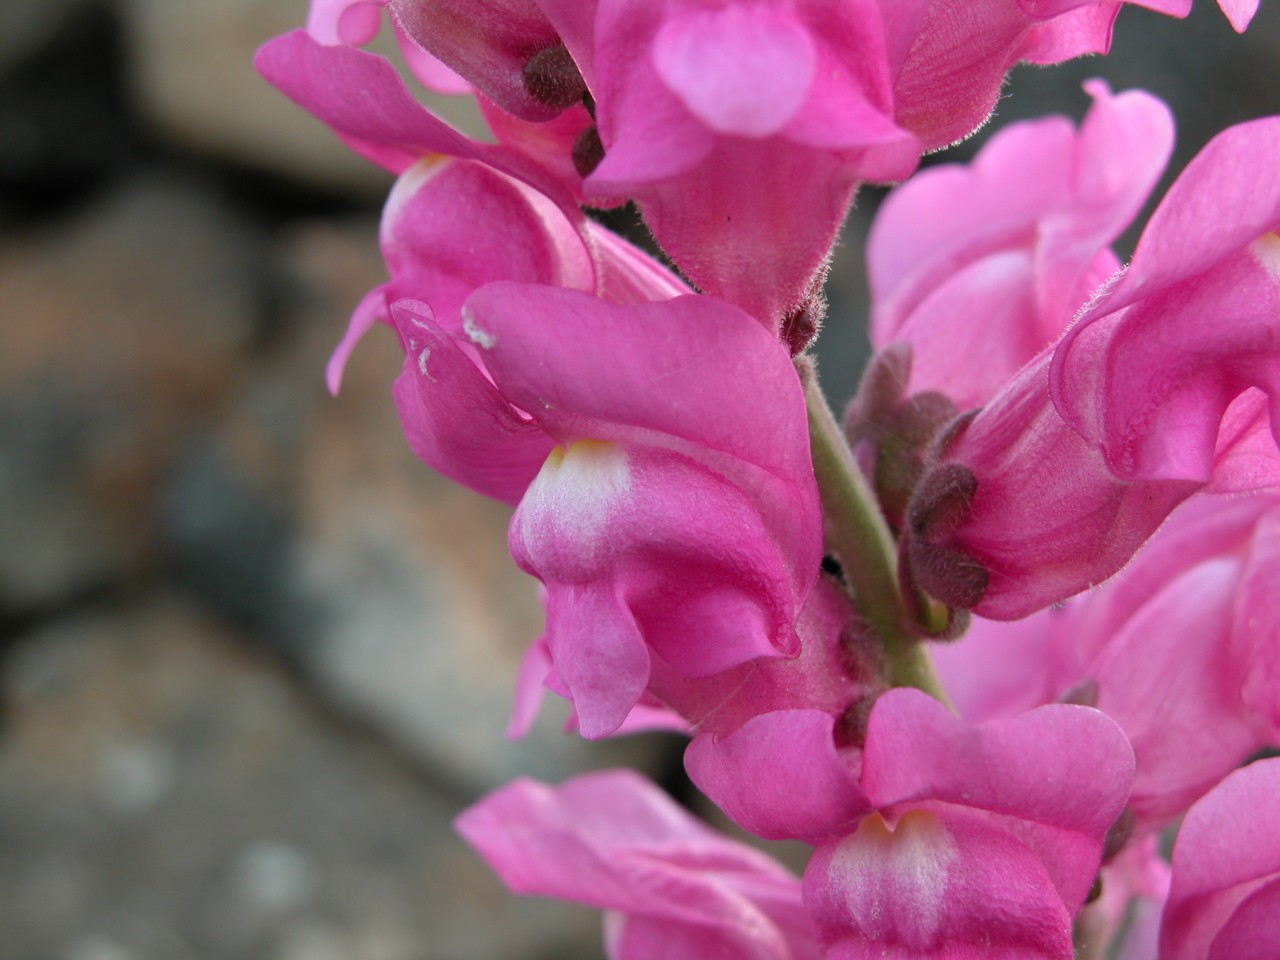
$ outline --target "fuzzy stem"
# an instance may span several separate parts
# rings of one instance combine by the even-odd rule
[[[851,588],[855,606],[879,638],[890,666],[890,682],[895,686],[912,686],[951,706],[923,646],[904,628],[908,619],[897,575],[896,545],[869,484],[858,465],[820,389],[812,361],[804,356],[795,360],[805,391],[812,458],[824,516],[824,531],[827,548],[839,561]]]

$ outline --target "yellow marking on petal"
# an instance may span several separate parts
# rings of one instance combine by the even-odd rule
[[[625,449],[611,441],[585,439],[552,450],[523,498],[520,508],[520,524],[526,547],[535,558],[545,549],[556,551],[571,542],[580,558],[588,561],[604,544],[603,533],[611,517],[617,513],[616,502],[626,495],[630,487],[630,467]]]
[[[1257,239],[1250,247],[1251,252],[1256,260],[1273,279],[1280,283],[1280,235],[1275,232],[1270,232]]]

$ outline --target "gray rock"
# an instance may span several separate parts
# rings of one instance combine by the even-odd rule
[[[168,468],[177,441],[195,420],[209,417],[234,380],[235,366],[255,333],[258,296],[251,234],[210,200],[168,181],[139,181],[114,194],[69,223],[10,238],[0,245],[0,295],[8,319],[0,330],[0,609],[22,611],[47,606],[60,598],[139,573],[152,559],[152,504],[159,479]]]
[[[179,602],[163,600],[131,608],[86,614],[27,635],[9,656],[3,679],[8,728],[0,749],[0,880],[3,956],[106,960],[296,960],[414,960],[425,958],[526,960],[599,956],[599,920],[594,911],[510,896],[450,828],[461,799],[441,796],[389,752],[318,711],[248,647]],[[121,756],[132,801],[120,805],[119,782]]]

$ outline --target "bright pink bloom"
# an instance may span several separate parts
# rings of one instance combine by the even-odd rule
[[[880,11],[875,0],[801,0],[795,3],[713,3],[691,0],[659,5],[644,0],[601,0],[591,31],[574,28],[577,8],[563,3],[546,3],[595,99],[604,159],[585,182],[588,196],[635,198],[657,240],[687,276],[708,293],[730,300],[772,324],[810,296],[859,179],[901,179],[915,167],[919,150],[914,138],[893,123],[890,70]]]
[[[1222,783],[1190,809],[1182,823],[1172,856],[1172,885],[1161,925],[1160,960],[1272,960],[1280,943],[1280,758],[1258,761],[1227,776]]]
[[[1225,415],[1237,399],[1254,387],[1269,396],[1271,433],[1280,437],[1280,336],[1275,318],[1280,312],[1280,164],[1280,117],[1234,126],[1210,142],[1185,170],[1153,215],[1125,274],[1091,304],[1064,338],[1054,358],[1050,379],[1055,404],[1073,427],[1104,450],[1109,468],[1125,479],[1208,481],[1213,473]],[[1280,481],[1280,468],[1270,482]]]
[[[1280,578],[1280,499],[1274,496],[1242,498],[1198,497],[1184,505],[1121,573],[1099,590],[1059,608],[1010,625],[977,620],[960,644],[936,649],[934,659],[945,685],[964,715],[976,721],[1012,715],[1038,704],[1066,698],[1086,701],[1117,721],[1132,744],[1139,764],[1129,803],[1139,828],[1166,824],[1257,748],[1280,742],[1280,708],[1275,693],[1280,676],[1280,624],[1273,603]]]
[[[485,798],[459,816],[455,826],[514,891],[582,902],[607,910],[606,943],[609,960],[708,960],[818,960],[820,955],[811,924],[800,899],[800,881],[767,856],[720,835],[694,819],[649,782],[627,770],[583,775],[554,788],[522,778]]]
[[[804,896],[830,960],[894,956],[967,960],[993,956],[1066,960],[1072,956],[1071,919],[1087,895],[1099,865],[1104,835],[1123,805],[1133,771],[1133,756],[1119,729],[1098,711],[1063,705],[1044,707],[1013,719],[973,728],[918,691],[901,687],[882,695],[871,712],[862,762],[861,786],[878,811],[865,817],[850,835],[818,846],[804,877]]]
[[[969,165],[946,165],[925,170],[891,193],[877,216],[868,240],[867,259],[872,299],[871,342],[880,351],[896,340],[911,343],[913,356],[908,394],[936,389],[962,410],[984,404],[1029,360],[1056,340],[1095,288],[1120,268],[1108,245],[1128,226],[1166,164],[1173,142],[1173,121],[1165,104],[1140,90],[1113,96],[1103,82],[1094,80],[1085,86],[1096,100],[1078,132],[1061,116],[1011,125],[992,138]]]
[[[785,349],[749,315],[711,298],[683,297],[661,303],[615,306],[574,291],[513,284],[491,284],[474,293],[462,310],[466,339],[441,327],[424,305],[404,302],[392,308],[406,351],[406,364],[394,391],[409,443],[430,466],[484,493],[520,504],[511,525],[510,546],[517,563],[548,585],[547,644],[557,673],[574,702],[583,735],[596,738],[617,729],[646,691],[653,656],[687,677],[710,676],[758,657],[798,653],[794,622],[818,572],[821,529],[801,388]]]

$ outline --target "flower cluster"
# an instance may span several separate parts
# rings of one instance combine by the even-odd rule
[[[1280,757],[1280,590],[1280,117],[1234,126],[1209,143],[1162,198],[1125,268],[1109,248],[1145,204],[1173,149],[1174,121],[1154,96],[1087,84],[1094,103],[1079,128],[1059,117],[1009,126],[968,163],[915,172],[922,154],[967,136],[988,118],[1010,66],[1106,52],[1120,0],[312,0],[307,26],[262,47],[257,69],[360,153],[399,175],[384,210],[380,239],[390,278],[363,297],[328,369],[334,392],[351,349],[376,322],[395,327],[405,354],[393,394],[409,446],[432,469],[514,507],[508,542],[514,561],[542,584],[547,623],[517,678],[512,733],[526,730],[548,689],[571,704],[570,726],[590,739],[654,727],[684,732],[688,776],[733,821],[759,838],[799,840],[813,849],[803,878],[691,818],[654,786],[626,770],[582,776],[559,787],[518,780],[462,813],[457,828],[515,891],[577,900],[606,910],[606,949],[615,960],[1124,957],[1130,960],[1260,960],[1280,953]],[[874,355],[842,424],[830,414],[807,349],[821,325],[828,253],[860,183],[895,183],[868,241]],[[388,21],[416,83],[476,99],[494,139],[474,141],[422,109],[391,62],[360,49]],[[582,213],[628,202],[638,208],[670,269]],[[1218,0],[1233,27],[1245,29],[1258,0]],[[1142,0],[1142,6],[1182,17],[1191,0]],[[1157,842],[1181,818],[1170,862]]]

